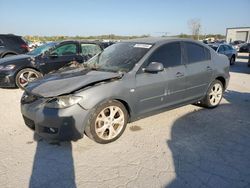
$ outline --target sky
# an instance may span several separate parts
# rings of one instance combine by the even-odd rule
[[[174,35],[182,33],[191,34],[187,22],[192,19],[199,19],[202,26],[202,34],[225,34],[227,27],[250,27],[250,0],[43,0],[39,1],[33,0],[0,0],[0,16],[1,20],[0,27],[0,33],[11,33],[21,35],[32,35],[51,36],[56,35],[77,36],[75,35],[84,36],[108,34],[125,35],[139,35],[148,34],[154,36],[164,35],[166,33],[169,35]]]

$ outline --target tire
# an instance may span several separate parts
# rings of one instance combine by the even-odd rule
[[[209,108],[213,108],[217,107],[220,103],[223,95],[224,90],[223,85],[220,80],[217,80],[213,81],[208,90],[204,98],[200,101],[202,106]]]
[[[20,88],[20,89],[24,89],[27,85],[29,83],[43,76],[42,75],[40,72],[39,72],[31,68],[25,68],[21,70],[17,73],[17,74],[15,78],[15,80],[16,86]]]
[[[102,144],[106,144],[114,141],[118,139],[123,133],[126,127],[128,120],[128,113],[126,109],[123,104],[118,101],[114,100],[110,100],[110,101],[99,104],[95,109],[94,107],[93,112],[92,112],[88,121],[88,124],[85,129],[85,134],[91,139],[98,143]],[[111,109],[115,111],[112,114]],[[114,122],[117,121],[117,123]]]
[[[235,57],[233,55],[230,59],[230,65],[234,65],[235,63]]]

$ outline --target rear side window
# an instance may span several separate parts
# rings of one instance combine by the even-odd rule
[[[211,56],[210,51],[208,48],[204,48],[205,52],[206,61],[207,60],[211,60]]]
[[[82,43],[81,46],[81,50],[82,50],[81,54],[85,56],[91,56],[91,57],[101,52],[102,51],[100,47],[101,46],[99,46],[95,44],[86,44]]]
[[[210,58],[210,54],[209,50],[202,46],[194,43],[188,42],[185,43],[187,55],[188,61],[188,63],[193,63],[203,61],[209,60]]]
[[[148,63],[154,62],[158,62],[163,64],[165,68],[167,67],[171,67],[181,65],[181,47],[179,42],[173,42],[175,43],[170,43],[163,46],[157,49],[152,55],[149,59]]]
[[[24,40],[20,37],[16,36],[7,36],[7,38],[6,36],[4,40],[8,42],[6,43],[15,44],[20,44],[18,45],[26,44]]]
[[[233,50],[233,48],[232,47],[228,45],[224,45],[224,48],[227,50]]]

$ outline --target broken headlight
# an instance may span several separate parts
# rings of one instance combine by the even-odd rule
[[[26,104],[31,103],[37,100],[39,98],[37,96],[30,94],[29,94],[25,92],[24,93],[21,99],[21,104]]]
[[[50,99],[46,102],[45,106],[48,108],[66,108],[78,103],[78,102],[83,98],[79,96],[67,95],[65,96],[61,96]]]

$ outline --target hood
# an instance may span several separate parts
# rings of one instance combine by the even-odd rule
[[[20,62],[23,60],[29,59],[30,58],[34,58],[34,56],[25,54],[20,54],[22,55],[15,55],[8,57],[7,57],[0,59],[0,65],[4,65],[2,66],[6,65]]]
[[[25,88],[26,92],[39,96],[47,98],[49,97],[53,97],[66,94],[69,94],[75,91],[83,88],[90,85],[100,82],[116,78],[120,78],[122,75],[118,73],[106,72],[89,70],[85,70],[73,69],[75,70],[71,70],[59,73],[56,73],[48,75],[41,79],[35,81],[31,83]]]

